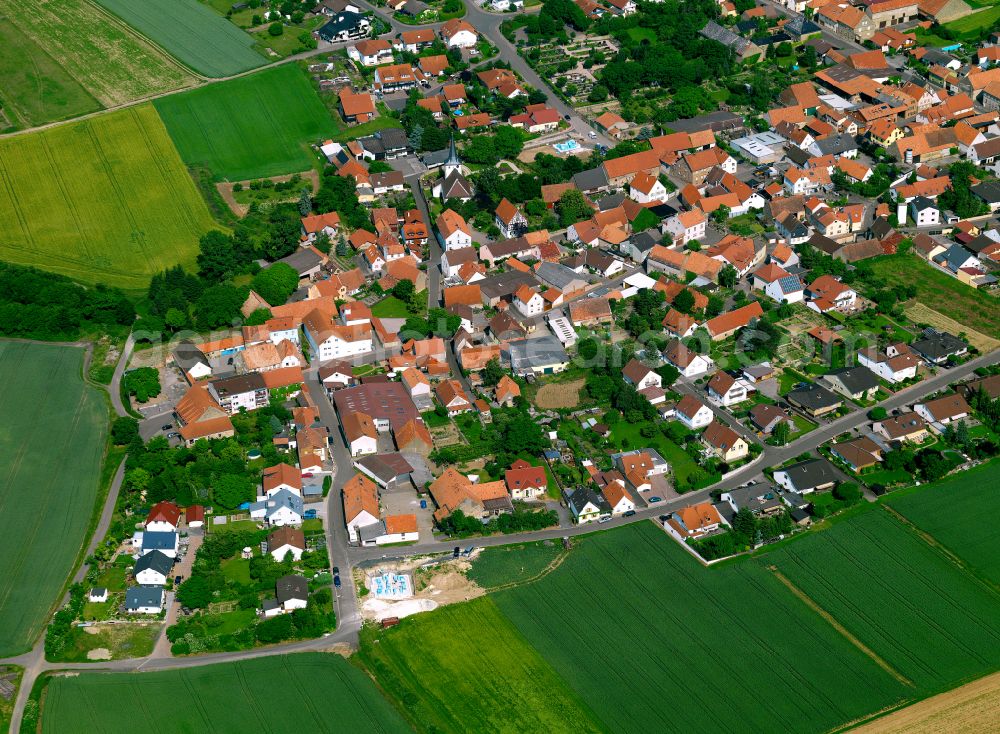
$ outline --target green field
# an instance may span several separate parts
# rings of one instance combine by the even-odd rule
[[[0,491],[0,656],[5,657],[27,650],[46,624],[48,613],[71,572],[80,549],[86,544],[88,530],[95,507],[108,419],[106,403],[97,390],[85,385],[82,378],[83,349],[0,341],[0,383],[3,397],[0,401],[0,456],[3,464]]]
[[[183,160],[190,165],[207,167],[217,178],[237,181],[303,171],[313,166],[315,159],[306,145],[328,137],[337,130],[328,112],[317,96],[305,74],[298,66],[288,64],[236,79],[161,98],[154,102]]]
[[[946,316],[962,323],[975,330],[994,338],[1000,338],[1000,299],[967,285],[944,273],[911,253],[873,258],[866,261],[878,276],[888,282],[915,286],[917,290],[916,300]]]
[[[93,112],[102,108],[100,103],[41,47],[14,27],[0,5],[0,48],[4,49],[0,57],[0,100],[3,104],[3,111],[12,127],[22,128]]]
[[[490,589],[510,583],[519,583],[530,579],[544,572],[559,559],[563,551],[561,543],[555,541],[537,542],[484,548],[476,558],[467,574],[468,578],[483,588]]]
[[[404,619],[399,626],[385,631],[363,633],[360,657],[384,690],[393,698],[420,732],[582,732],[602,730],[592,713],[501,613],[488,597],[461,604],[443,607],[431,613]]]
[[[215,226],[206,206],[183,165],[153,107],[145,105],[34,133],[0,140],[0,259],[55,271],[86,282],[103,282],[131,289],[145,289],[151,275],[177,263],[193,264],[200,235]]]
[[[994,26],[1000,18],[1000,4],[992,7],[986,8],[943,25],[961,37],[969,40],[979,38],[982,30]]]
[[[235,663],[211,665],[166,672],[101,674],[87,673],[72,677],[55,677],[48,683],[43,704],[41,732],[56,734],[127,733],[139,730],[158,732],[237,732],[260,731],[296,734],[303,732],[407,732],[406,725],[361,671],[337,655],[317,653],[266,657]]]
[[[253,49],[254,39],[235,25],[196,0],[144,0],[140,3],[133,0],[96,0],[102,5],[196,71],[208,77],[225,77],[255,68],[266,63],[265,58]]]
[[[705,570],[652,523],[640,523],[617,531],[601,533],[582,539],[558,569],[535,583],[492,595],[499,607],[527,639],[595,710],[607,728],[616,732],[661,731],[824,731],[896,702],[907,694],[904,688],[785,589],[775,575],[755,563],[741,563]]]
[[[995,462],[961,473],[937,483],[933,487],[892,498],[888,505],[959,557],[978,575],[1000,586],[1000,548],[995,529],[989,520],[1000,496],[1000,462]]]
[[[108,107],[190,85],[194,80],[191,74],[151,44],[86,0],[0,0],[0,12],[12,26],[5,34],[15,30],[26,37],[15,45],[17,58],[32,61],[43,47],[51,60],[63,69],[54,78],[52,84],[61,87],[73,86],[72,97],[79,98],[78,84],[104,106]],[[33,86],[22,83],[12,86],[16,107],[28,109],[43,107],[49,103],[38,99],[46,95],[47,86]],[[48,72],[45,66],[34,74],[23,72],[28,77],[43,76]],[[79,115],[81,102],[78,98],[71,110]],[[58,118],[45,116],[31,121],[38,122]],[[69,85],[67,77],[74,79],[77,85]],[[5,43],[3,55],[9,54]],[[4,76],[5,86],[10,82]]]
[[[791,582],[909,682],[917,695],[931,695],[996,670],[1000,647],[1000,595],[963,570],[884,509],[876,508],[834,525],[823,532],[809,534],[761,558],[762,564],[775,565]]]

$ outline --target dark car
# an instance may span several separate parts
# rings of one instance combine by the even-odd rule
[[[341,580],[339,575],[335,575],[337,576],[334,576],[334,585],[337,589],[341,587]]]
[[[453,556],[454,558],[458,558],[460,554],[461,550],[459,546],[455,546],[453,550]]]
[[[177,575],[174,579],[174,584],[176,585],[180,584],[183,578],[181,575]]]
[[[571,120],[571,116],[568,114],[566,114],[565,113],[564,118],[566,121],[570,121]]]
[[[333,569],[333,573],[336,575],[338,575],[340,571],[338,566],[334,566]]]
[[[658,503],[663,501],[663,498],[662,498],[658,496],[654,496],[649,499],[649,503]]]
[[[173,428],[173,424],[172,423],[168,423],[161,426],[161,430],[163,431],[167,431]]]
[[[636,511],[634,510],[629,510],[624,513],[624,517],[631,517],[636,515]]]

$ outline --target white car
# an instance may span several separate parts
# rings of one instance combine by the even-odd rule
[[[597,137],[597,133],[591,130],[588,134],[591,139],[596,139]]]

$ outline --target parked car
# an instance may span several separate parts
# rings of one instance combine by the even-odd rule
[[[161,426],[161,430],[163,431],[167,431],[173,428],[173,424],[172,423],[168,423]]]
[[[174,579],[174,585],[179,585],[181,582],[183,578],[184,577],[180,575],[176,575]]]
[[[636,511],[634,510],[629,510],[624,513],[624,517],[631,517],[636,515]]]
[[[598,521],[599,524],[603,524],[611,521],[613,517],[609,516],[602,516]]]
[[[658,496],[654,496],[649,499],[649,504],[663,502],[663,498],[662,498]]]
[[[180,432],[170,432],[166,434],[167,438],[180,438],[181,434],[178,433]]]
[[[339,575],[339,573],[340,571],[338,566],[334,566],[333,569],[334,576],[335,575]]]
[[[334,576],[334,586],[337,588],[341,588],[342,582],[341,584],[341,579],[339,575],[335,575],[337,576]]]
[[[302,514],[304,519],[315,519],[317,516],[317,512],[314,508],[306,511]]]

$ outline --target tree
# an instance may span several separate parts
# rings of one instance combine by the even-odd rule
[[[725,306],[725,302],[723,298],[714,294],[709,297],[705,312],[706,317],[711,318],[717,316],[723,312]]]
[[[884,420],[887,416],[887,410],[882,407],[874,407],[869,413],[869,418],[874,421],[879,421]]]
[[[567,189],[560,197],[555,207],[561,227],[567,227],[590,217],[593,211],[582,192],[577,189]]]
[[[301,216],[304,217],[308,216],[312,210],[312,202],[309,188],[304,188],[301,192],[299,200],[299,211]]]
[[[212,494],[214,502],[225,509],[230,510],[234,509],[242,503],[251,500],[253,496],[253,491],[249,477],[232,474],[226,474],[217,478],[212,487]]]
[[[251,283],[251,288],[268,303],[274,306],[283,305],[298,286],[299,276],[296,270],[287,264],[278,262],[259,272],[253,279]]]
[[[212,597],[212,591],[208,581],[204,576],[196,574],[184,581],[179,587],[177,591],[177,599],[182,605],[192,609],[198,609],[207,607],[211,603]]]
[[[780,446],[785,445],[788,441],[790,434],[790,426],[788,420],[781,420],[775,427],[772,432],[772,437],[775,443]]]
[[[713,221],[718,224],[722,224],[728,220],[731,212],[731,208],[723,204],[718,207],[712,212],[711,217]]]
[[[123,386],[127,394],[135,396],[137,402],[144,403],[160,394],[161,389],[158,370],[152,367],[141,367],[126,371],[123,382]]]
[[[139,436],[138,420],[130,417],[117,417],[112,425],[111,434],[116,445],[128,445],[135,437]]]
[[[494,145],[496,151],[500,158],[514,159],[523,151],[524,139],[523,133],[519,129],[506,125],[497,128],[496,132],[493,137]]]
[[[835,487],[833,491],[834,497],[846,504],[851,505],[860,501],[862,495],[860,488],[856,482],[842,482]]]
[[[268,30],[268,34],[273,37],[281,36],[284,32],[284,25],[280,22],[274,22],[269,25]]]
[[[677,293],[671,305],[675,309],[684,314],[690,314],[694,308],[695,302],[695,298],[690,289],[686,288]]]
[[[738,273],[732,265],[727,263],[719,272],[719,283],[722,287],[729,288],[734,288],[739,277]]]
[[[498,360],[495,356],[487,362],[481,373],[482,383],[487,387],[495,386],[502,378],[505,374]]]
[[[349,247],[345,238],[343,234],[341,234],[338,239],[336,247],[336,255],[339,257],[346,257],[349,252]]]
[[[406,304],[410,304],[416,293],[415,286],[413,282],[407,279],[404,279],[397,282],[390,291],[393,296]]]

